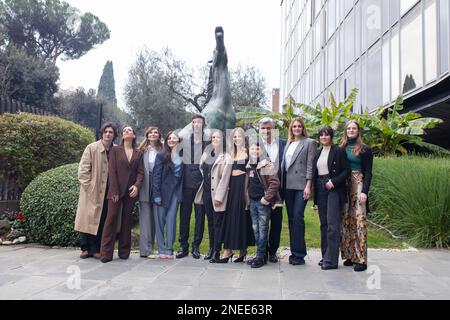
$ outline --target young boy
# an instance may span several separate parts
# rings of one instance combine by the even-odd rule
[[[282,206],[281,199],[278,191],[280,183],[276,169],[272,163],[266,159],[260,159],[262,152],[258,142],[251,144],[249,152],[250,158],[247,166],[248,186],[247,190],[250,201],[250,210],[257,249],[257,253],[256,257],[248,262],[252,268],[260,268],[266,264],[266,253],[268,233],[268,224],[270,219],[271,207]]]

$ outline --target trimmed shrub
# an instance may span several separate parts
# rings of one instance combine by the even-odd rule
[[[87,145],[95,140],[94,134],[88,129],[69,121],[54,117],[43,116],[26,113],[20,113],[18,114],[5,114],[0,117],[0,157],[2,160],[0,163],[0,175],[4,175],[15,180],[18,186],[23,190],[38,174],[59,166],[79,161],[84,150]]]
[[[448,247],[450,243],[450,163],[448,158],[404,157],[396,158],[375,159],[373,179],[371,193],[372,219],[390,229],[399,235],[406,237],[411,244],[421,247]]]
[[[24,216],[25,226],[31,241],[46,245],[75,246],[79,246],[79,234],[74,231],[74,224],[79,194],[79,183],[77,177],[78,162],[53,169],[41,174],[29,184],[22,195],[21,204],[21,210]]]
[[[29,184],[22,195],[21,204],[21,210],[24,216],[25,227],[29,236],[31,241],[46,245],[56,245],[64,247],[68,247],[79,246],[80,240],[78,232],[74,231],[74,225],[79,195],[79,182],[77,177],[78,163],[74,163],[53,169],[41,174]],[[137,225],[139,213],[138,205],[136,205],[133,215],[133,222]]]

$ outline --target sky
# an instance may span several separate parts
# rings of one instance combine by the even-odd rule
[[[110,39],[90,51],[78,60],[57,62],[60,72],[60,88],[65,89],[73,89],[80,87],[97,89],[104,65],[109,59],[113,62],[116,85],[116,93],[119,107],[124,108],[123,91],[129,69],[136,59],[137,54],[144,48],[158,51],[166,47],[170,48],[176,57],[183,59],[189,65],[195,68],[204,64],[211,59],[215,44],[214,30],[216,26],[224,27],[225,43],[228,55],[229,69],[241,65],[254,65],[260,69],[267,80],[269,88],[279,88],[280,78],[280,69],[281,13],[280,0],[125,0],[64,0],[82,12],[91,12],[107,25],[111,32]]]

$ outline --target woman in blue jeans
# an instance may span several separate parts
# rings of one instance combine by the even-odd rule
[[[170,131],[166,137],[163,151],[158,153],[155,160],[155,165],[153,171],[153,202],[156,206],[155,225],[159,256],[160,259],[174,259],[173,245],[175,241],[176,229],[176,218],[179,204],[182,200],[182,188],[183,166],[182,159],[179,153],[179,147],[180,139],[177,133]],[[164,237],[164,227],[166,227],[166,237]]]
[[[307,202],[311,195],[313,172],[313,162],[317,149],[317,145],[313,140],[309,138],[304,121],[300,118],[296,118],[291,121],[289,129],[289,140],[285,148],[282,163],[283,174],[282,177],[282,184],[285,189],[285,200],[288,216],[291,253],[289,259],[289,263],[293,265],[302,265],[306,263],[304,259],[307,254],[305,239],[305,230],[304,213]]]

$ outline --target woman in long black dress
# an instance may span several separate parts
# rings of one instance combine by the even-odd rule
[[[223,238],[224,250],[223,255],[219,261],[221,263],[226,263],[233,257],[233,250],[240,250],[240,256],[233,262],[243,262],[245,257],[248,244],[247,225],[247,219],[245,209],[247,204],[246,195],[246,166],[248,159],[248,151],[245,144],[245,131],[241,128],[235,128],[231,134],[233,143],[229,151],[233,162],[229,188],[230,186],[227,205],[227,210],[224,218],[223,227]]]

